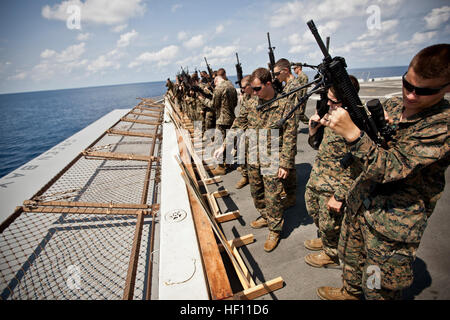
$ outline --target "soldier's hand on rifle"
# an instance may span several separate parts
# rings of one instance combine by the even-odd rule
[[[344,137],[348,143],[355,141],[360,135],[361,131],[353,122],[348,112],[344,108],[331,106],[329,111],[320,121],[321,124],[329,127],[338,134]]]
[[[278,170],[278,178],[282,179],[286,179],[288,175],[289,172],[288,169],[281,167]]]
[[[309,120],[309,135],[311,136],[315,135],[317,131],[322,125],[320,122],[320,117],[316,112]],[[312,124],[313,121],[317,123],[318,123],[313,129]]]
[[[327,204],[327,208],[329,211],[340,212],[341,208],[343,203],[339,201],[336,200],[333,195],[329,200]]]

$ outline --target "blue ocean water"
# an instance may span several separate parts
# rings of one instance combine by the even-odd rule
[[[0,178],[6,175],[74,134],[93,122],[115,109],[132,108],[138,103],[137,97],[154,97],[163,95],[166,89],[164,80],[160,82],[154,82],[83,88],[8,94],[0,94]],[[378,77],[400,76],[407,70],[407,66],[392,67],[357,69],[348,69],[348,73],[364,79]],[[304,68],[305,73],[312,79],[315,73],[308,68]],[[234,83],[237,76],[229,76],[230,80]]]
[[[111,111],[115,109],[133,108],[138,102],[137,97],[154,97],[163,95],[166,89],[165,82],[151,82],[145,83],[83,88],[8,94],[0,94],[0,177],[4,176],[66,139]]]

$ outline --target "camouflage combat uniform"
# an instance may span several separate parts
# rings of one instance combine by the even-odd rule
[[[328,256],[337,260],[338,254],[337,250],[341,224],[343,216],[342,212],[335,212],[327,209],[327,204],[330,198],[334,195],[337,201],[343,202],[348,190],[353,182],[361,172],[358,164],[354,163],[345,169],[341,166],[340,162],[349,151],[344,138],[336,134],[329,128],[325,126],[323,138],[308,181],[306,186],[305,197],[306,208],[318,228],[318,232],[323,244],[323,249]]]
[[[229,80],[225,80],[218,85],[214,90],[212,99],[203,98],[202,100],[203,104],[214,111],[216,115],[216,129],[220,130],[222,134],[223,140],[225,140],[226,134],[226,130],[231,128],[231,124],[232,125],[235,118],[235,114],[234,111],[238,101],[237,92],[234,86]],[[225,162],[225,156],[224,159]]]
[[[306,102],[300,107],[299,107],[297,115],[298,116],[298,120],[303,122],[304,124],[308,125],[309,123],[309,118],[305,115],[306,103]],[[309,80],[308,81],[308,77],[303,71],[297,78],[297,83],[296,87],[299,87],[307,84]],[[305,89],[300,90],[298,96],[302,97],[307,93],[308,89],[309,88],[305,88]]]
[[[277,233],[281,233],[283,224],[283,209],[281,203],[281,193],[283,189],[282,181],[277,176],[278,167],[282,167],[292,171],[295,165],[295,154],[297,139],[295,116],[287,120],[283,126],[278,132],[278,138],[268,142],[267,150],[271,150],[272,142],[278,145],[278,157],[276,157],[276,168],[269,173],[264,170],[270,167],[261,160],[261,151],[251,138],[248,142],[247,166],[251,193],[256,208],[260,214],[268,223],[269,230]],[[267,135],[276,136],[276,132],[269,128],[288,113],[292,106],[287,99],[281,99],[260,111],[256,111],[256,106],[263,103],[263,100],[259,100],[254,104],[249,105],[246,123],[241,124],[247,128],[247,136],[253,131],[258,136],[262,129],[267,129]]]
[[[215,127],[215,112],[211,109],[206,106],[204,102],[204,100],[200,100],[202,104],[203,116],[202,114],[203,120],[203,125],[202,127],[204,132],[209,129],[214,129]],[[207,83],[200,82],[199,85],[205,93],[210,94],[212,95],[213,91],[209,89],[209,84]]]
[[[449,136],[448,132],[450,115],[448,101],[443,99],[435,105],[407,119],[400,120],[403,109],[403,101],[397,97],[386,101],[385,109],[397,128],[397,132],[388,150],[380,149],[364,133],[361,139],[350,148],[354,157],[364,164],[364,171],[354,183],[347,196],[345,216],[339,241],[339,254],[344,263],[343,273],[344,287],[350,293],[359,294],[363,291],[367,299],[379,299],[400,298],[401,289],[411,286],[413,279],[412,265],[426,225],[445,186],[445,171],[450,162]]]
[[[249,112],[256,112],[256,107],[258,103],[257,97],[245,94],[243,94],[241,99],[239,113],[232,124],[231,129],[241,129],[245,131],[248,127],[247,119]],[[244,163],[241,167],[242,170],[241,173],[243,177],[248,177],[247,163]],[[247,141],[245,141],[245,153],[247,153],[248,145]],[[240,139],[245,139],[245,136],[241,136]]]
[[[233,85],[230,81],[227,80],[220,83],[214,90],[212,99],[204,99],[203,102],[207,107],[215,111],[216,115],[216,128],[222,131],[224,137],[225,130],[230,128],[235,118],[234,110],[237,104],[237,94],[236,90]]]
[[[283,180],[283,184],[287,199],[296,199],[297,183],[297,174],[295,165],[292,170],[289,170],[289,174],[287,178]],[[302,95],[304,95],[303,90],[301,90],[287,97],[293,109],[298,103],[298,102]],[[291,91],[299,86],[299,84],[296,78],[291,78],[293,79],[288,80],[283,90],[283,94]],[[300,108],[298,108],[294,114],[296,126],[296,133],[298,128],[298,122],[300,118]],[[297,149],[295,149],[295,156],[297,153]]]

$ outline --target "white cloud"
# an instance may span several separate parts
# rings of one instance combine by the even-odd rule
[[[172,4],[171,11],[172,12],[178,11],[177,10],[182,8],[184,6],[181,4],[174,4],[173,6]]]
[[[132,62],[128,66],[129,68],[133,68],[142,64],[145,63],[157,62],[158,66],[168,65],[178,54],[179,50],[179,46],[171,45],[155,52],[145,52],[140,55]]]
[[[358,40],[362,40],[370,38],[380,38],[391,34],[394,30],[394,28],[398,26],[399,22],[397,19],[390,19],[392,20],[388,20],[381,22],[381,28],[379,29],[374,28],[368,31],[357,38]]]
[[[85,51],[85,44],[86,43],[82,42],[79,44],[73,45],[68,47],[60,53],[55,54],[57,62],[67,62],[76,60],[80,58],[81,56]]]
[[[437,29],[449,21],[450,17],[450,6],[444,6],[440,8],[435,8],[428,14],[423,18],[426,22],[426,28],[429,29]]]
[[[112,28],[111,30],[116,33],[122,32],[124,30],[129,26],[126,24],[120,24],[122,25],[118,25]]]
[[[120,68],[120,64],[111,60],[108,60],[105,55],[100,55],[97,59],[93,61],[87,66],[87,70],[93,73],[95,73],[111,67],[118,69]]]
[[[48,49],[44,50],[40,55],[40,57],[46,59],[51,57],[55,55],[56,53],[56,51]]]
[[[219,34],[223,32],[224,28],[224,27],[222,24],[217,26],[215,31],[217,35],[218,34]]]
[[[133,29],[132,31],[121,35],[119,40],[117,42],[117,47],[125,47],[129,45],[132,39],[136,38],[138,36],[138,32],[137,32]]]
[[[84,41],[88,40],[91,36],[91,34],[89,33],[80,33],[79,35],[78,33],[77,40],[80,41]]]
[[[432,39],[432,38],[436,36],[437,32],[435,31],[432,31],[428,32],[418,32],[414,33],[410,41],[409,42],[410,44],[414,44],[416,45],[425,43]]]
[[[26,72],[19,72],[14,75],[9,77],[8,76],[8,80],[22,80],[26,78],[27,74]]]
[[[41,13],[44,18],[66,21],[70,15],[66,12],[70,5],[77,5],[81,10],[81,25],[86,22],[91,23],[112,25],[125,22],[132,17],[143,14],[145,11],[145,5],[142,0],[129,0],[125,1],[119,0],[87,0],[83,2],[79,0],[67,0],[51,7],[47,5],[43,7]]]
[[[196,35],[198,36],[194,36],[190,39],[184,42],[183,45],[187,48],[191,49],[203,46],[204,42],[203,37],[203,35]]]
[[[177,36],[178,39],[182,41],[187,39],[188,36],[186,32],[182,31],[180,31]]]

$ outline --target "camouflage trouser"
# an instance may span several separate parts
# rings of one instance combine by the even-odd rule
[[[205,116],[205,130],[212,129],[214,129],[216,126],[215,121],[216,123],[215,114],[213,111],[206,111]]]
[[[283,187],[287,198],[292,197],[296,197],[297,185],[297,176],[296,169],[294,166],[294,169],[290,169],[288,175],[286,179],[282,179]]]
[[[412,265],[414,261],[418,244],[411,244],[395,241],[387,238],[382,235],[369,226],[364,217],[364,207],[362,205],[355,218],[351,219],[346,211],[339,241],[339,256],[343,263],[343,283],[346,290],[351,293],[356,294],[364,293],[366,299],[376,300],[387,299],[401,299],[402,293],[402,289],[409,287],[412,283],[413,279],[413,274]]]
[[[247,165],[248,175],[251,193],[256,209],[258,210],[261,216],[267,220],[269,230],[279,233],[281,233],[284,221],[283,216],[283,209],[281,203],[281,193],[283,188],[281,180],[275,175],[262,175],[258,166]]]
[[[323,245],[323,249],[327,255],[333,258],[338,258],[338,244],[343,214],[327,210],[327,203],[333,194],[328,192],[319,192],[311,188],[307,187],[305,193],[305,201],[307,210],[310,216],[313,218],[314,222],[318,228],[318,234],[322,241]]]
[[[299,121],[301,121],[305,124],[308,125],[309,123],[309,118],[305,115],[306,103],[305,101],[296,111],[297,125]]]
[[[222,141],[226,141],[226,131],[230,129],[231,127],[231,125],[218,125],[217,123],[216,128],[216,129],[220,131],[222,135]],[[223,155],[223,164],[226,164],[226,155],[224,150]]]

